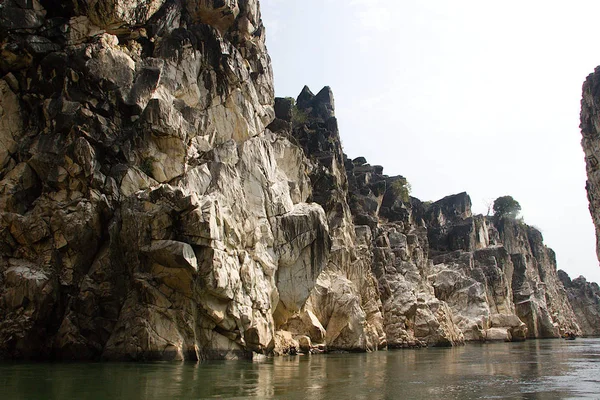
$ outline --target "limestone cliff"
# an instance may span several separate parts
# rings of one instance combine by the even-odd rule
[[[343,155],[331,90],[327,87],[315,95],[306,87],[296,100],[274,99],[271,67],[257,0],[118,0],[104,1],[4,0],[0,8],[0,358],[113,359],[202,359],[329,350],[373,350],[386,347],[459,344],[466,340],[512,340],[580,331],[556,273],[553,253],[543,246],[540,233],[516,222],[497,223],[472,214],[467,194],[452,196],[428,205],[408,196],[405,178],[384,176],[382,167]]]
[[[0,33],[2,42],[0,192],[0,353],[7,357],[138,359],[193,359],[272,351],[276,343],[276,330],[303,307],[329,257],[331,243],[326,215],[320,206],[307,202],[311,191],[304,154],[297,145],[264,129],[274,118],[271,64],[264,43],[264,32],[257,0],[206,1],[146,0],[100,2],[81,0],[71,2],[6,0],[0,8]]]
[[[309,157],[309,173],[312,189],[310,200],[321,205],[325,211],[332,240],[330,258],[311,293],[306,309],[315,314],[326,330],[326,345],[330,348],[363,350],[380,348],[386,344],[382,324],[382,311],[377,289],[377,283],[371,273],[371,260],[370,241],[363,236],[362,232],[356,232],[347,200],[348,186],[341,143],[334,111],[334,99],[330,88],[325,87],[316,96],[306,86],[294,104],[284,98],[276,101],[276,119],[274,126],[283,120],[292,130],[288,132]]]
[[[595,69],[595,72],[589,75],[583,85],[583,93],[581,103],[581,123],[580,125],[582,136],[581,144],[584,150],[587,175],[587,180],[586,187],[589,203],[589,208],[596,231],[596,250],[598,259],[600,260],[600,66]]]
[[[306,86],[295,103],[290,99],[276,99],[276,120],[268,127],[285,136],[292,136],[303,148],[311,163],[312,200],[322,205],[328,216],[330,230],[349,237],[340,251],[350,254],[351,264],[338,260],[333,264],[359,269],[359,276],[369,276],[369,270],[362,266],[370,262],[370,272],[378,287],[381,313],[362,311],[358,315],[376,315],[377,324],[362,323],[377,329],[381,322],[388,347],[402,347],[420,345],[453,345],[468,340],[522,340],[526,338],[557,337],[568,332],[581,334],[576,317],[567,299],[565,290],[557,275],[554,253],[544,246],[541,233],[514,219],[496,219],[472,215],[470,199],[466,193],[449,196],[430,205],[409,196],[405,177],[384,175],[382,166],[372,166],[362,157],[351,160],[342,154],[330,88],[325,88],[315,96]],[[369,280],[353,280],[358,289],[368,287]],[[325,268],[322,275],[327,276],[336,268]],[[312,312],[321,316],[318,305]],[[312,295],[307,308],[321,303],[311,303]],[[345,278],[354,275],[346,270]],[[358,243],[361,251],[354,255]]]
[[[583,335],[590,336],[600,336],[600,288],[597,283],[589,282],[582,276],[572,280],[565,271],[559,270],[558,274],[566,290],[569,301],[578,319]]]
[[[421,309],[434,304],[436,320],[428,326],[439,324],[445,333],[436,340],[420,331],[414,335],[430,344],[441,344],[446,337],[451,344],[461,340],[455,335],[449,334],[454,330],[460,332],[465,340],[520,340],[529,337],[557,337],[566,332],[580,333],[575,316],[566,298],[564,289],[557,276],[554,254],[544,246],[538,231],[514,220],[497,220],[472,215],[470,198],[466,193],[450,196],[431,204],[425,204],[403,192],[406,181],[404,177],[389,177],[382,174],[382,167],[368,165],[364,159],[358,158],[351,163],[358,189],[350,194],[354,204],[355,221],[380,222],[370,227],[384,236],[376,239],[373,263],[374,272],[379,281],[383,302],[391,301],[392,306],[385,310],[384,320],[392,319],[392,315],[399,313],[400,320],[410,320],[411,312],[401,312],[409,293],[415,293]],[[385,233],[392,225],[400,235],[400,248],[392,252],[397,258],[381,257],[380,254],[389,254],[386,248],[398,240]],[[383,284],[391,279],[403,282],[404,287],[391,296]],[[398,331],[391,334],[398,341]]]

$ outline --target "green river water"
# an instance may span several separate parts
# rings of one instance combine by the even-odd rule
[[[600,339],[580,339],[569,341],[557,340],[532,340],[520,343],[471,344],[459,347],[385,351],[363,354],[336,354],[271,358],[264,362],[229,361],[193,363],[0,363],[0,400],[17,399],[198,399],[206,398],[315,399],[474,399],[478,398],[545,399],[582,398],[600,399]]]

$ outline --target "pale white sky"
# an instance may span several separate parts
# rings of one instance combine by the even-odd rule
[[[524,220],[542,230],[547,245],[556,251],[559,268],[567,271],[573,279],[582,274],[590,281],[600,282],[600,270],[595,252],[595,238],[586,196],[584,155],[580,145],[579,116],[582,83],[600,62],[598,24],[599,0],[506,0],[502,2],[475,0],[349,0],[261,0],[263,21],[267,29],[267,43],[273,64],[277,96],[295,97],[306,83],[315,93],[327,84],[335,94],[336,114],[345,151],[350,157],[365,156],[370,163],[383,165],[386,175],[404,175],[412,185],[413,195],[423,200],[434,200],[466,190],[472,198],[475,212],[486,213],[486,203],[502,195],[511,195],[521,203]]]

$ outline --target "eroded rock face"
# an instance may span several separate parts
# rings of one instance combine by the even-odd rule
[[[315,95],[305,86],[295,103],[287,99],[275,99],[276,120],[268,127],[284,136],[292,135],[309,157],[309,173],[312,189],[310,200],[322,206],[325,212],[331,237],[331,252],[326,266],[317,279],[305,309],[316,317],[326,332],[323,338],[318,330],[310,328],[311,322],[298,332],[308,332],[311,341],[316,344],[324,344],[330,349],[359,350],[374,350],[385,346],[386,341],[382,323],[382,308],[375,279],[371,272],[371,241],[368,233],[358,229],[353,222],[347,200],[348,186],[342,149],[334,111],[333,94],[328,86]]]
[[[582,276],[572,280],[565,271],[559,270],[558,273],[560,279],[565,287],[568,299],[575,313],[583,335],[590,336],[600,336],[600,289],[597,283],[589,282]]]
[[[138,359],[192,359],[235,356],[253,352],[269,353],[275,346],[277,330],[301,312],[330,256],[330,229],[322,206],[307,202],[312,192],[303,151],[284,137],[264,130],[274,117],[272,74],[257,2],[251,0],[220,3],[201,1],[85,1],[63,7],[54,1],[4,2],[0,11],[0,28],[3,39],[0,88],[0,208],[0,353],[7,357]],[[318,331],[320,322],[314,318],[306,319]]]
[[[577,319],[567,298],[565,290],[557,274],[556,259],[554,252],[543,244],[542,234],[536,229],[510,219],[505,219],[496,224],[502,242],[511,255],[514,267],[514,272],[512,280],[512,288],[517,314],[527,324],[530,337],[558,337],[566,333],[582,334]]]
[[[383,167],[369,165],[363,157],[352,160],[346,159],[345,166],[350,182],[349,200],[354,220],[360,230],[367,232],[372,246],[372,270],[377,281],[383,307],[383,320],[388,346],[393,348],[429,345],[446,346],[463,343],[463,335],[453,321],[453,313],[447,303],[436,298],[434,288],[427,278],[431,271],[431,262],[428,257],[429,247],[426,228],[417,212],[413,212],[413,208],[407,191],[402,190],[407,181],[402,177],[389,177],[383,174]],[[415,211],[420,206],[415,205]]]
[[[593,73],[589,75],[583,85],[583,94],[581,104],[581,123],[580,125],[582,136],[581,144],[585,154],[586,169],[588,177],[586,187],[589,203],[590,212],[595,226],[597,243],[596,250],[599,261],[600,259],[600,166],[599,162],[600,158],[600,78],[600,67],[597,67]]]
[[[433,229],[429,229],[430,242],[433,248],[432,252],[436,273],[433,277],[437,293],[449,303],[458,316],[459,324],[468,339],[489,339],[490,335],[498,339],[500,331],[505,331],[505,339],[520,340],[525,338],[556,337],[566,333],[581,333],[574,313],[566,298],[564,288],[558,278],[554,253],[545,246],[540,232],[514,219],[506,218],[500,220],[471,215],[469,197],[464,194],[449,196],[431,205],[425,214],[428,225],[433,225]]]
[[[470,197],[465,193],[449,196],[431,204],[425,204],[407,195],[405,178],[384,176],[380,166],[371,166],[363,157],[345,161],[350,183],[349,197],[355,223],[361,222],[367,224],[364,229],[373,230],[373,271],[379,283],[379,289],[384,308],[384,322],[389,346],[405,346],[420,342],[432,345],[454,344],[464,341],[523,340],[527,337],[557,337],[565,333],[580,333],[576,318],[566,298],[564,289],[557,276],[554,253],[545,247],[538,231],[514,220],[499,221],[472,214]]]
[[[407,195],[406,178],[383,176],[383,166],[370,166],[362,156],[350,161],[342,152],[331,89],[325,88],[315,95],[306,86],[296,100],[274,99],[271,65],[264,43],[264,32],[257,0],[37,1],[4,0],[0,11],[0,358],[109,359],[124,360],[229,358],[257,354],[290,354],[338,349],[365,351],[388,347],[461,344],[464,340],[514,340],[579,331],[555,273],[554,254],[543,246],[539,232],[507,223],[497,226],[482,216],[473,216],[467,194],[452,195],[429,206]]]

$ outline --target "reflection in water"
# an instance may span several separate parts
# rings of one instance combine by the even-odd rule
[[[600,391],[600,339],[579,339],[574,342],[559,340],[531,341],[520,343],[503,343],[446,348],[389,351],[366,354],[337,354],[275,358],[263,363],[232,361],[197,363],[103,364],[0,364],[0,399],[174,399],[226,398],[337,399],[416,399],[445,398],[468,399],[483,398],[552,399],[569,397],[586,398],[597,398]]]

